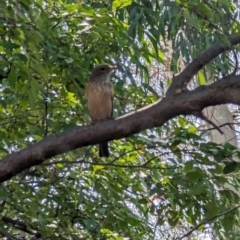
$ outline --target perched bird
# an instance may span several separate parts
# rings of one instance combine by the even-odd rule
[[[117,67],[116,66],[112,66],[105,64],[101,64],[103,65],[96,66],[93,70],[90,76],[89,81],[86,88],[86,94],[88,109],[89,114],[93,122],[104,120],[112,118],[113,112],[113,95],[114,93],[112,85],[110,82],[110,77],[112,73]],[[99,157],[109,157],[108,142],[103,142],[99,144]]]

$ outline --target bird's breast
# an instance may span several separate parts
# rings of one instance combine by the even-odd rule
[[[104,120],[108,118],[112,117],[112,107],[113,89],[111,83],[99,83],[91,82],[87,84],[86,92],[86,96],[88,103],[88,108],[89,114],[93,121],[97,121]]]

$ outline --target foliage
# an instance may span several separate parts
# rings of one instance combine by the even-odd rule
[[[66,130],[75,126],[89,123],[84,95],[84,89],[89,73],[95,64],[106,62],[119,65],[119,70],[114,77],[116,97],[114,101],[115,110],[114,115],[118,116],[156,101],[167,88],[167,80],[164,76],[157,78],[153,73],[156,65],[162,69],[168,64],[169,48],[174,50],[170,62],[170,70],[176,73],[180,70],[178,62],[181,57],[186,64],[212,44],[219,42],[227,44],[227,35],[239,33],[239,12],[234,2],[222,0],[214,1],[140,1],[118,0],[110,1],[24,0],[20,1],[9,0],[0,2],[1,11],[0,18],[0,89],[1,157],[42,139],[48,135]],[[173,239],[182,235],[191,228],[202,222],[197,230],[210,232],[208,222],[218,239],[240,239],[239,225],[239,211],[230,211],[239,201],[239,196],[234,190],[239,188],[238,164],[232,160],[232,156],[240,157],[240,150],[229,144],[219,145],[208,141],[207,131],[200,130],[194,122],[183,117],[179,117],[160,128],[149,130],[125,139],[113,141],[110,145],[112,156],[107,160],[98,158],[98,151],[96,147],[87,147],[53,158],[41,165],[30,169],[2,184],[0,190],[1,211],[0,234],[6,239],[24,233],[24,239],[29,239],[33,236],[44,239]],[[199,74],[201,85],[205,84],[205,72],[220,75],[232,72],[234,62],[229,53],[219,56]],[[229,184],[233,190],[225,188],[225,184]],[[220,215],[228,210],[228,214]]]

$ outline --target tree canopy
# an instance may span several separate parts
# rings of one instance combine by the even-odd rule
[[[0,182],[0,234],[3,239],[100,239],[118,240],[135,239],[240,239],[239,218],[240,185],[239,166],[240,149],[227,142],[220,144],[211,141],[207,123],[220,133],[222,129],[201,113],[206,107],[227,104],[234,114],[234,123],[227,123],[238,134],[238,108],[240,102],[239,47],[240,41],[239,2],[220,0],[215,1],[123,0],[71,0],[6,0],[0,2],[0,125]],[[95,66],[101,63],[116,64],[118,69],[112,78],[115,92],[114,105],[114,119],[92,124],[87,112],[84,90],[90,73]],[[110,139],[110,158],[99,158],[97,144]]]

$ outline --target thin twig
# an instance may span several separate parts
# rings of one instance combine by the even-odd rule
[[[234,70],[232,74],[236,74],[238,69],[238,58],[237,54],[235,50],[231,51],[233,52],[233,56],[235,61],[235,66]]]
[[[215,219],[228,214],[236,210],[240,207],[240,205],[237,205],[237,206],[231,209],[219,214],[212,217],[203,221],[194,227],[192,229],[182,236],[176,239],[177,240],[181,240],[185,238],[190,236],[193,232],[203,225],[207,224],[208,223],[209,223]]]

